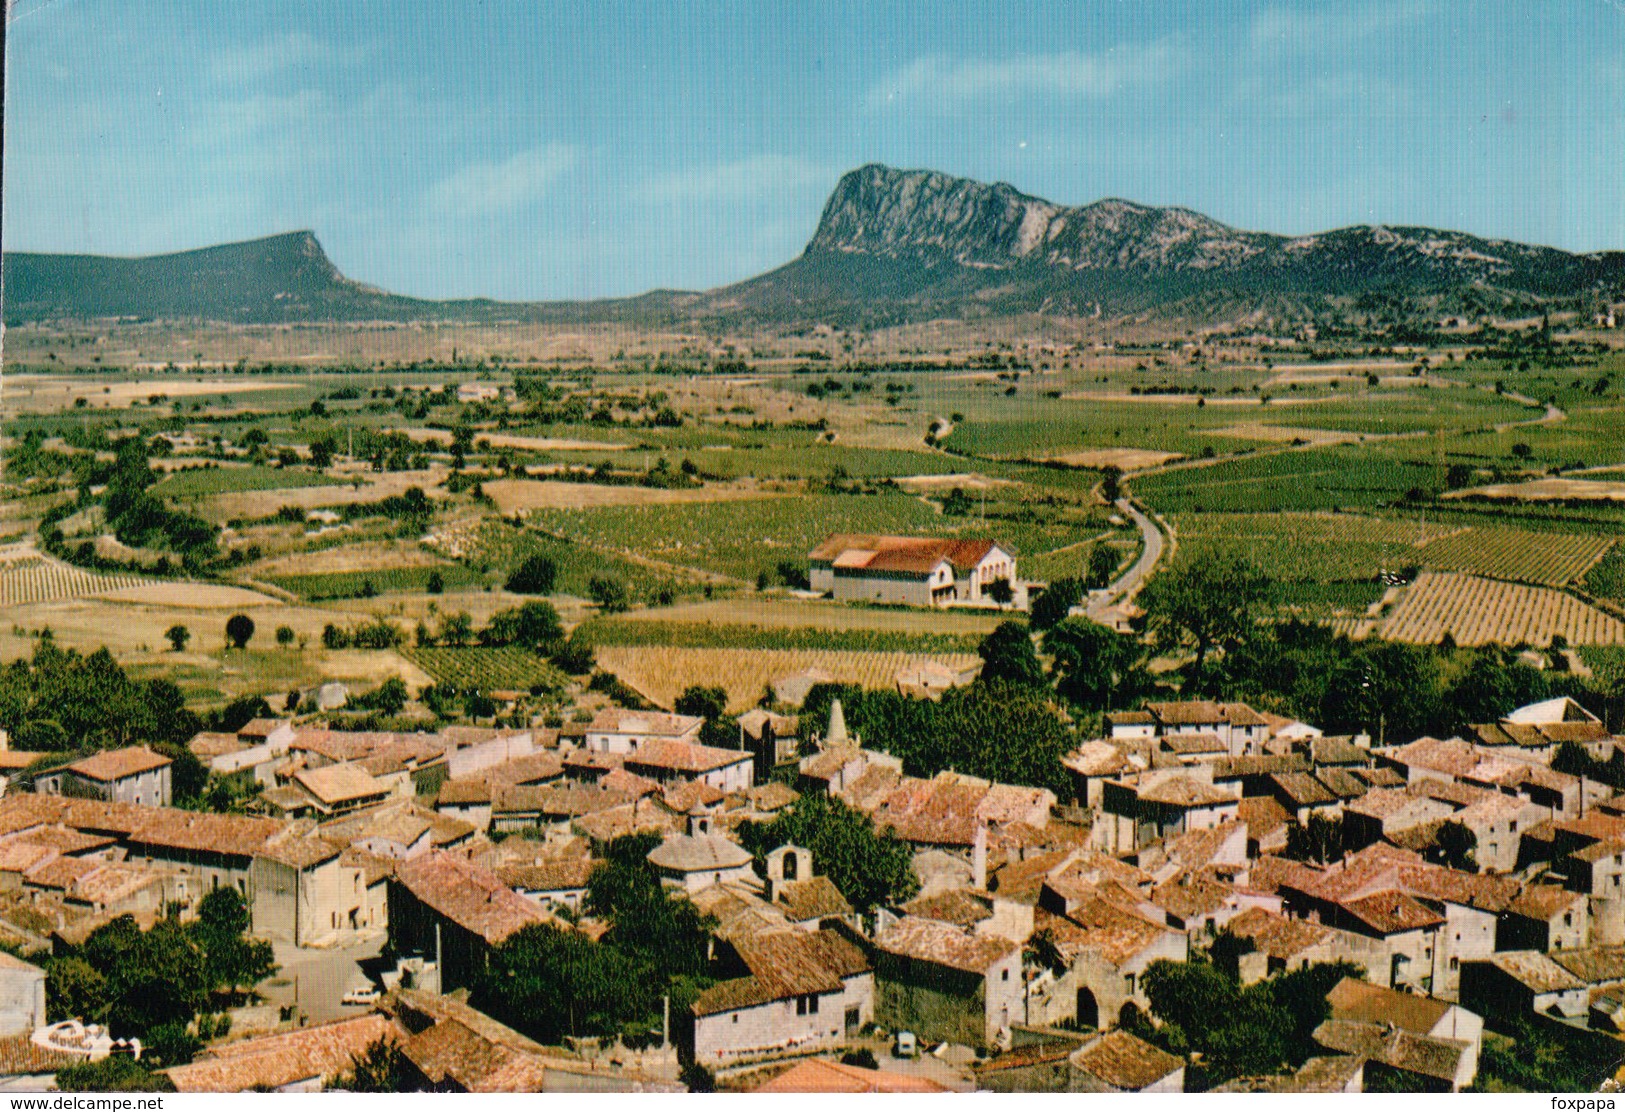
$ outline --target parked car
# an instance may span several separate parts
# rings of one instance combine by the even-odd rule
[[[367,985],[354,988],[346,992],[340,1000],[343,1005],[363,1006],[375,1003],[381,996],[379,989],[371,985]]]

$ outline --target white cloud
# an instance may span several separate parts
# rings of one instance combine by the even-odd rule
[[[1155,82],[1181,67],[1184,54],[1167,39],[1144,46],[1120,46],[1094,54],[1069,51],[999,60],[922,57],[895,71],[869,90],[864,99],[869,109],[925,101],[950,106],[992,99],[1006,99],[1032,94],[1100,100],[1129,85]]]
[[[710,166],[689,168],[656,174],[637,184],[632,191],[632,199],[640,203],[657,204],[704,202],[752,202],[772,199],[791,192],[832,187],[839,173],[836,169],[794,155],[760,154],[734,161]]]
[[[225,48],[215,53],[209,62],[209,75],[218,81],[238,83],[262,80],[288,70],[329,62],[358,60],[363,52],[353,48],[339,49],[305,32],[296,31],[266,38],[250,44]]]
[[[1256,13],[1249,27],[1249,39],[1254,50],[1266,53],[1341,48],[1353,41],[1384,33],[1393,34],[1433,11],[1433,0],[1387,0],[1387,2],[1342,5],[1311,11],[1299,9],[1268,8]]]
[[[474,217],[487,216],[514,209],[539,199],[561,177],[574,168],[578,160],[578,151],[570,145],[554,143],[519,152],[500,162],[469,163],[432,185],[426,194],[425,203],[434,214],[441,217]]]

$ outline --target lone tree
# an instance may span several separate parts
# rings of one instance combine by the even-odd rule
[[[1019,622],[1007,621],[997,626],[978,647],[978,653],[985,662],[980,677],[985,682],[1003,681],[1026,687],[1045,687],[1047,683],[1043,668],[1037,658],[1027,626]]]
[[[557,577],[557,567],[554,561],[544,556],[533,555],[526,558],[510,575],[505,584],[507,590],[513,593],[524,594],[549,594],[553,592]]]
[[[168,628],[163,635],[171,645],[173,651],[178,652],[184,651],[191,638],[190,630],[184,624],[175,624]]]
[[[1189,645],[1195,648],[1195,677],[1201,678],[1211,650],[1234,648],[1252,635],[1259,611],[1271,596],[1271,582],[1248,560],[1232,556],[1220,556],[1195,562],[1151,579],[1141,596],[1149,629],[1166,645]]]
[[[232,647],[243,650],[255,632],[255,624],[248,616],[241,614],[234,614],[226,621],[225,632]]]
[[[278,627],[275,632],[275,637],[277,644],[284,649],[293,644],[296,638],[295,630],[288,626],[284,625]]]

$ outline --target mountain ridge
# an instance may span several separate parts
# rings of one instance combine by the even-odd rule
[[[1355,225],[1302,236],[1240,230],[1183,206],[1148,206],[1113,196],[1073,207],[1024,193],[1006,182],[986,183],[929,170],[901,170],[873,162],[843,174],[825,203],[817,229],[799,256],[766,273],[709,291],[656,290],[634,297],[592,301],[501,302],[483,298],[437,301],[393,294],[342,275],[309,229],[158,256],[126,257],[6,252],[3,265],[4,316],[8,324],[55,318],[214,319],[235,322],[450,319],[578,322],[610,320],[673,324],[696,319],[889,323],[921,318],[1050,312],[1059,315],[1162,313],[1244,313],[1266,299],[1306,305],[1376,294],[1441,303],[1475,299],[1490,306],[1625,291],[1625,252],[1574,252],[1418,226]]]

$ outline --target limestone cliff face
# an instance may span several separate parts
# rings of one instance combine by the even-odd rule
[[[1553,249],[1416,227],[1357,226],[1296,238],[1239,230],[1184,208],[1147,206],[1113,198],[1071,208],[1027,195],[1004,183],[986,184],[938,173],[868,165],[844,175],[829,199],[806,255],[844,254],[960,267],[1111,273],[1143,279],[1180,276],[1207,288],[1233,281],[1328,293],[1355,292],[1379,284],[1404,283],[1426,289],[1455,285],[1485,284],[1536,293],[1564,293],[1621,272],[1621,255],[1575,255]]]

